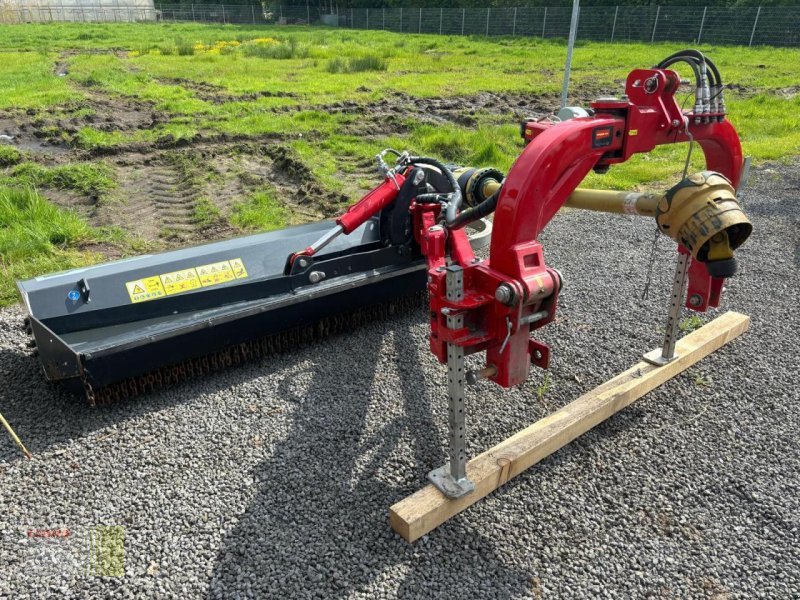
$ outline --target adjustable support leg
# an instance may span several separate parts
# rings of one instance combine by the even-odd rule
[[[462,347],[448,343],[447,353],[449,412],[449,463],[428,473],[428,479],[443,493],[450,498],[457,498],[474,491],[474,484],[466,477],[465,409],[464,402],[466,375],[465,370],[464,351]],[[446,291],[448,300],[457,301],[463,299],[463,269],[457,266],[449,266],[446,275]],[[463,327],[463,315],[447,316],[447,325],[449,329],[459,329]]]
[[[670,304],[663,347],[647,353],[643,356],[644,360],[656,366],[663,366],[679,357],[675,352],[675,346],[679,331],[679,322],[684,294],[686,288],[688,273],[691,257],[688,253],[680,252],[674,277]]]

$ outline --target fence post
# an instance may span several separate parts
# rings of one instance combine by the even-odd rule
[[[486,27],[486,35],[488,38],[489,34],[490,12],[490,8],[487,7]]]
[[[403,9],[404,8],[400,7],[399,20],[399,26],[400,24],[399,30],[402,34],[403,28]]]
[[[611,35],[611,40],[609,41],[613,42],[614,40],[616,26],[617,22],[619,6],[616,6],[615,9],[614,18]]]
[[[384,30],[386,29],[385,22],[385,8],[386,7],[382,8],[382,30]]]
[[[462,8],[462,16],[461,31],[461,35],[464,36],[465,30],[465,8]]]
[[[512,37],[516,35],[516,31],[517,13],[517,9],[515,6],[514,11],[513,21],[512,30]]]
[[[547,17],[547,7],[544,7],[543,25],[542,28],[542,39],[546,38],[545,37],[545,32]]]
[[[574,45],[578,24],[579,0],[573,0],[573,5],[571,18],[570,31],[569,35],[566,61],[563,81],[560,108],[566,107],[571,67],[572,57]]]
[[[349,27],[354,28],[354,10],[351,6],[350,25],[351,26]]]
[[[419,10],[419,18],[418,29],[418,33],[421,33],[422,12],[422,7],[420,7]]]
[[[440,7],[440,14],[439,31],[439,35],[442,35],[443,19],[443,8]]]
[[[660,6],[661,5],[657,6],[657,11],[651,36],[651,43],[655,42],[654,41],[657,26],[660,13]]]
[[[252,21],[254,25],[256,22],[254,9],[254,5],[251,5],[251,11]]]
[[[307,1],[307,24],[310,25],[311,25],[310,9],[310,5]]]
[[[222,23],[225,24],[226,20],[224,5],[224,4],[221,5],[222,13]],[[282,9],[281,7],[281,11],[282,13]],[[174,17],[174,12],[173,15]]]
[[[366,23],[365,28],[368,29],[369,29],[369,8],[366,8]]]
[[[698,35],[697,42],[699,45],[701,38],[702,34],[705,20],[706,18],[707,6],[704,8]]]
[[[749,42],[749,47],[751,47],[753,42],[754,36],[759,18],[761,10],[761,6],[759,6],[757,12],[754,22]]]

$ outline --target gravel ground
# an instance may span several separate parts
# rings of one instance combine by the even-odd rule
[[[36,456],[29,462],[0,436],[0,565],[0,596],[17,598],[66,597],[345,597],[349,598],[404,597],[800,597],[800,470],[797,351],[800,248],[795,202],[800,194],[799,164],[758,169],[743,199],[756,231],[739,254],[741,275],[730,283],[724,305],[752,315],[752,331],[628,408],[411,546],[388,528],[388,507],[424,484],[426,471],[445,462],[445,372],[428,351],[423,316],[410,315],[124,405],[92,410],[44,382],[25,347],[18,307],[0,312],[0,408]],[[548,385],[539,370],[519,389],[503,390],[484,382],[468,393],[469,454],[480,452],[627,367],[659,342],[674,259],[672,243],[661,240],[650,299],[640,300],[653,231],[650,221],[573,212],[558,217],[544,238],[548,261],[562,270],[566,281],[560,320],[542,332],[555,349]],[[125,527],[125,576],[109,577],[85,572],[86,542],[92,527],[115,524]],[[69,528],[70,538],[31,539],[26,532],[36,528]]]

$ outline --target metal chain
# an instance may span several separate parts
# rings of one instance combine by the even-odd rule
[[[653,267],[656,255],[657,248],[660,237],[660,230],[656,227],[651,249],[650,259],[649,260],[645,284],[642,296],[642,300],[647,300],[651,283]]]
[[[656,227],[651,249],[650,257],[648,265],[645,284],[642,296],[642,300],[647,300],[652,279],[652,273],[661,231]],[[689,169],[694,142],[694,138],[689,130],[688,123],[688,118],[684,118],[685,133],[689,138],[689,145],[684,165],[682,176],[682,180],[686,179]]]

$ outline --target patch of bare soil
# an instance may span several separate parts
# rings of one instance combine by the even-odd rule
[[[166,246],[180,245],[229,237],[239,232],[228,223],[235,206],[244,201],[254,192],[268,187],[274,190],[298,222],[318,220],[338,214],[347,198],[322,186],[310,171],[289,148],[275,143],[262,145],[252,142],[209,142],[192,143],[187,149],[126,152],[107,159],[114,169],[119,188],[92,208],[82,210],[96,226],[117,226],[145,240],[158,242]],[[211,223],[199,223],[198,202],[211,202],[219,212],[219,219]],[[65,199],[57,193],[52,198],[61,204]]]
[[[53,202],[80,212],[95,226],[116,226],[157,246],[176,246],[229,237],[239,232],[229,223],[236,206],[255,192],[266,187],[273,189],[298,223],[333,217],[365,191],[366,182],[377,181],[372,157],[337,157],[341,166],[342,190],[332,190],[323,185],[280,135],[253,137],[204,132],[189,140],[165,136],[153,142],[138,142],[88,151],[73,145],[79,130],[88,126],[107,132],[130,132],[152,130],[171,118],[146,101],[111,95],[95,85],[80,85],[88,99],[80,103],[69,103],[50,111],[19,111],[0,113],[0,133],[20,149],[28,151],[32,160],[45,164],[102,159],[112,168],[119,187],[103,198],[89,197],[70,191],[42,189]],[[300,106],[272,109],[276,111],[321,110],[335,113],[359,115],[347,131],[361,136],[401,133],[409,120],[437,125],[450,123],[471,127],[488,114],[504,119],[517,119],[544,114],[552,110],[554,98],[533,95],[486,92],[465,97],[421,99],[398,93],[368,104],[345,101],[323,106]],[[292,94],[267,91],[234,97],[218,86],[170,78],[166,83],[187,87],[204,100],[218,103]],[[54,75],[68,76],[69,63],[63,57],[55,64]],[[216,219],[201,216],[206,202],[215,206],[220,216]]]
[[[57,163],[60,157],[69,153],[71,149],[61,142],[55,142],[40,134],[31,121],[31,116],[23,113],[0,112],[0,143],[11,145],[21,151],[36,155],[43,164]]]
[[[348,133],[389,134],[405,131],[410,120],[427,124],[438,125],[450,123],[468,127],[477,125],[480,113],[516,119],[547,114],[556,108],[552,97],[542,97],[532,94],[496,93],[482,92],[474,95],[442,98],[416,98],[403,93],[393,93],[378,101],[367,103],[352,101],[343,101],[330,104],[299,107],[275,107],[274,112],[291,112],[299,110],[317,110],[337,114],[357,115],[361,117]]]
[[[190,179],[178,168],[166,161],[159,160],[144,164],[131,165],[132,168],[116,168],[120,188],[113,198],[101,203],[96,215],[98,223],[104,225],[116,225],[145,239],[162,239],[180,241],[187,239],[197,230],[194,213],[199,191]]]

